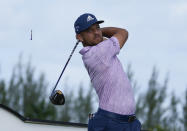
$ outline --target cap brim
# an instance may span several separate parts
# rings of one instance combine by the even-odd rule
[[[98,24],[104,23],[103,22],[105,21],[101,20],[96,22]]]

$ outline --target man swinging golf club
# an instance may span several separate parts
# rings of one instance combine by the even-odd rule
[[[77,18],[74,24],[76,35],[76,39],[83,43],[83,49],[81,49],[79,53],[82,55],[82,59],[86,69],[87,69],[89,76],[99,98],[99,108],[97,112],[90,117],[88,125],[88,131],[141,131],[141,124],[135,115],[135,103],[132,89],[129,81],[117,56],[119,54],[120,50],[123,46],[127,40],[128,36],[128,32],[124,29],[119,28],[111,27],[100,28],[100,24],[105,21],[98,21],[93,14],[85,13]],[[106,37],[107,39],[103,38]]]

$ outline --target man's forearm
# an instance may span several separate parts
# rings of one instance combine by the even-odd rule
[[[103,27],[105,28],[101,28],[102,33],[104,37],[110,38],[110,37],[114,36],[119,40],[120,48],[122,48],[128,37],[128,33],[127,30],[119,28],[113,27]]]
[[[102,33],[104,37],[110,38],[111,37],[115,34],[119,32],[119,30],[122,30],[120,28],[112,27],[103,27],[105,28],[101,28]]]

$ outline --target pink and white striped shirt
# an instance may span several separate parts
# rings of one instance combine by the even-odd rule
[[[99,108],[112,112],[124,115],[130,115],[135,113],[135,104],[133,92],[132,88],[127,76],[123,69],[122,65],[117,57],[117,53],[118,55],[120,51],[120,48],[119,43],[116,37],[112,37],[109,39],[105,40],[101,42],[95,46],[87,46],[82,49],[81,49],[79,53],[82,54],[82,58],[85,66],[87,70],[94,88],[95,88],[97,94],[99,98]]]

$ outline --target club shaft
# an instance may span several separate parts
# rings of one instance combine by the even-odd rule
[[[53,92],[55,90],[64,72],[73,54],[79,42],[78,40],[76,43],[76,44],[73,49],[64,67],[60,75],[60,76],[57,81],[54,88],[53,87]]]

